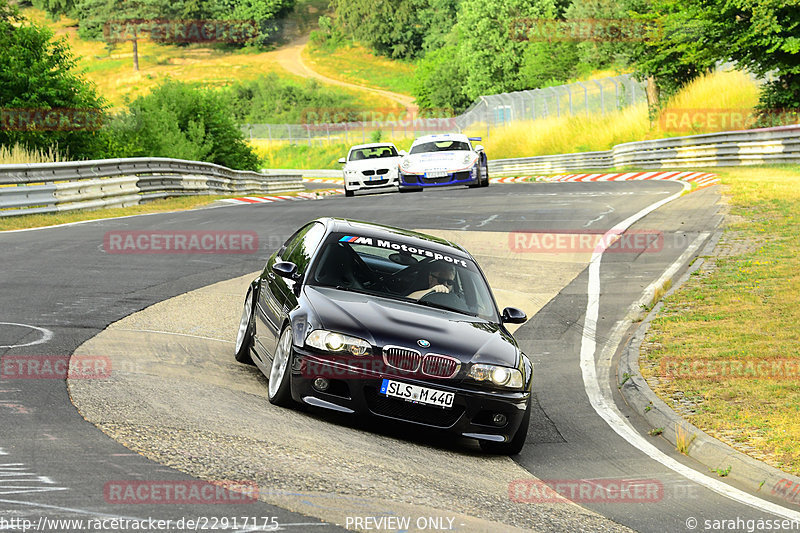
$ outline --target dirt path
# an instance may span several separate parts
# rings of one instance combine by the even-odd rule
[[[307,44],[308,35],[294,40],[287,45],[274,52],[276,62],[289,73],[306,78],[315,79],[323,83],[377,94],[400,104],[411,114],[416,115],[418,108],[414,103],[414,97],[385,90],[347,82],[328,77],[313,70],[303,59],[302,52]]]

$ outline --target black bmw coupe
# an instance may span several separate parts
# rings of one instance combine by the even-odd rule
[[[471,255],[461,246],[433,236],[375,224],[324,217],[300,228],[268,261],[262,274],[252,282],[247,294],[236,341],[235,360],[256,365],[268,379],[268,398],[274,405],[289,406],[296,402],[345,413],[364,414],[445,430],[478,440],[484,452],[514,454],[523,448],[529,426],[533,365],[503,324],[525,322],[525,313],[512,307],[499,312],[486,279]]]

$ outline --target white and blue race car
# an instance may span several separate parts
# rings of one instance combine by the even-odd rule
[[[484,187],[489,186],[488,161],[482,145],[473,146],[471,141],[481,138],[470,138],[462,134],[435,134],[421,137],[415,140],[408,153],[401,159],[399,167],[399,188],[401,192],[420,190],[425,187],[431,187],[453,185],[467,185],[471,187]]]

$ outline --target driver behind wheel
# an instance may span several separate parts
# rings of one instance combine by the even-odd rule
[[[408,294],[407,298],[419,299],[428,294],[433,292],[450,293],[454,284],[455,276],[455,269],[453,265],[443,262],[438,262],[433,264],[428,272],[428,288],[418,290]]]

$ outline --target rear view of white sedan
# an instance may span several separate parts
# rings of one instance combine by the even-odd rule
[[[399,181],[398,168],[401,157],[406,154],[403,150],[399,152],[393,143],[373,143],[351,146],[347,157],[339,159],[339,163],[344,164],[343,170],[345,195],[349,197],[354,195],[355,191],[398,186]]]

